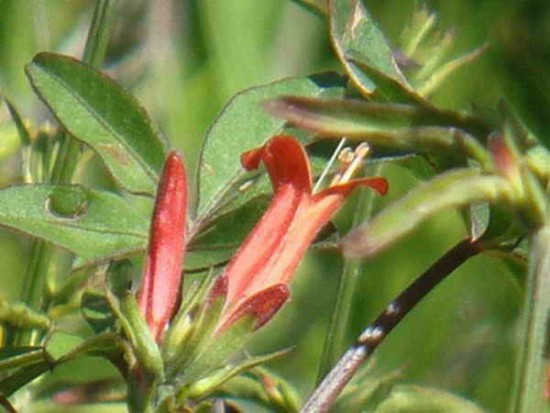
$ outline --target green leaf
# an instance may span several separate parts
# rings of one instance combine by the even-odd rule
[[[264,407],[271,412],[295,412],[299,411],[301,403],[297,391],[291,384],[281,377],[261,367],[256,367],[246,371],[246,373],[233,377],[216,390],[215,395],[222,398],[236,399],[250,401]]]
[[[14,371],[9,373],[5,376],[0,378],[0,392],[3,396],[8,397],[20,388],[49,370],[51,368],[51,364],[47,360],[43,359],[33,364]]]
[[[253,227],[259,220],[266,209],[269,201],[268,197],[260,195],[241,206],[230,210],[226,214],[220,215],[193,240],[188,247],[189,252],[199,253],[214,252],[222,250],[228,250],[229,254],[235,251],[239,246]],[[215,257],[220,258],[216,253]]]
[[[119,334],[111,333],[103,333],[94,335],[84,340],[79,340],[78,345],[72,347],[69,351],[64,353],[60,358],[55,361],[56,366],[81,357],[89,356],[93,357],[98,356],[112,359],[120,356],[122,350],[121,338]]]
[[[164,148],[157,132],[153,127],[145,111],[135,98],[106,76],[75,59],[50,53],[40,53],[25,69],[33,87],[42,100],[47,104],[61,124],[75,137],[91,146],[102,159],[112,175],[120,184],[131,192],[152,194],[155,190],[157,177],[164,160]]]
[[[207,376],[220,369],[224,368],[240,349],[241,350],[250,337],[256,323],[255,317],[245,316],[240,319],[228,328],[227,330],[217,334],[202,347],[199,354],[190,362],[190,364],[177,375],[177,380],[179,384],[189,383],[193,383],[199,379]]]
[[[188,396],[191,398],[200,398],[204,397],[228,380],[237,375],[245,371],[253,368],[257,366],[274,360],[275,359],[288,354],[289,350],[281,351],[261,356],[250,357],[239,363],[222,367],[222,368],[205,378],[192,383],[188,391]]]
[[[52,361],[48,354],[45,352],[43,347],[20,347],[16,348],[4,348],[0,349],[0,394],[5,397],[9,397],[14,392],[23,386],[48,370],[53,366]]]
[[[395,412],[406,413],[483,413],[483,411],[473,403],[465,399],[441,390],[416,386],[407,386],[404,385],[395,387],[388,398],[378,406],[374,413],[393,413]]]
[[[48,338],[45,345],[47,353],[55,360],[64,357],[80,345],[84,341],[82,337],[69,333],[62,331],[54,331]]]
[[[438,171],[437,167],[432,163],[431,163],[429,158],[426,156],[414,154],[404,155],[400,159],[396,157],[395,160],[396,163],[406,168],[413,178],[419,181],[424,181],[430,179],[434,177]],[[392,162],[391,157],[387,162]],[[383,157],[381,161],[386,161]]]
[[[30,146],[31,142],[30,135],[18,111],[15,107],[9,100],[4,98],[4,100],[9,111],[12,119],[15,124],[20,139],[23,146]]]
[[[268,102],[266,108],[271,114],[285,119],[297,127],[312,131],[321,136],[332,137],[344,136],[354,139],[364,139],[375,144],[400,149],[412,149],[418,146],[427,149],[434,147],[448,149],[448,146],[458,141],[456,135],[461,135],[457,128],[463,129],[462,135],[468,133],[483,139],[489,132],[489,128],[481,120],[461,113],[411,105],[378,103],[355,100],[305,98],[292,96],[283,96]]]
[[[443,83],[448,77],[461,68],[470,63],[485,53],[488,48],[488,44],[485,44],[461,56],[446,63],[435,70],[430,74],[429,78],[425,80],[421,87],[418,88],[418,92],[423,96],[427,96],[431,94],[443,84]]]
[[[370,79],[376,86],[373,97],[378,101],[386,101],[394,103],[400,103],[415,104],[423,106],[430,106],[430,103],[425,100],[416,92],[402,82],[395,79],[369,65],[362,62],[360,58],[353,58],[350,56],[349,61],[349,65],[353,65],[356,73],[362,73],[364,77]]]
[[[67,249],[78,255],[87,263],[136,252],[144,249],[147,241],[148,233],[148,220],[139,214],[121,197],[109,192],[89,189],[79,186],[23,185],[0,189],[0,224],[48,241]]]
[[[122,297],[131,287],[134,276],[132,269],[132,265],[129,260],[123,260],[119,261],[112,261],[107,268],[103,267],[104,270],[94,271],[92,277],[88,276],[87,288],[83,293],[81,299],[81,310],[84,317],[91,327],[93,331],[97,334],[115,329],[117,316],[113,311],[109,301],[106,295],[106,287],[110,290],[115,297]]]
[[[331,0],[329,8],[330,18],[330,35],[336,52],[350,77],[361,92],[368,96],[372,94],[378,86],[373,78],[369,77],[364,70],[358,69],[352,59],[359,61],[366,66],[406,86],[406,81],[395,62],[391,48],[384,35],[361,0]]]
[[[195,357],[200,350],[201,343],[210,336],[217,323],[225,301],[225,295],[220,295],[212,299],[213,290],[216,285],[216,273],[212,270],[198,279],[191,281],[187,275],[183,289],[184,293],[181,304],[167,331],[163,341],[163,358],[166,365],[167,375],[177,374],[187,362]]]
[[[44,347],[4,347],[0,349],[0,372],[0,376],[3,376],[5,372],[15,368],[20,368],[26,366],[35,364],[47,358],[44,352]]]
[[[240,164],[240,157],[243,152],[259,146],[275,134],[281,131],[285,121],[272,117],[265,112],[262,106],[267,100],[289,93],[300,96],[314,96],[343,89],[342,79],[333,75],[317,75],[304,78],[298,78],[288,79],[262,86],[249,89],[236,95],[225,107],[207,133],[202,151],[200,170],[200,186],[198,212],[199,220],[203,219],[215,212],[224,197],[237,189],[234,185],[238,184],[244,173]]]
[[[125,328],[125,332],[130,340],[134,354],[139,362],[143,372],[155,378],[161,378],[164,374],[164,368],[160,350],[155,341],[152,335],[149,327],[142,314],[135,297],[132,292],[127,292],[120,301],[120,306],[121,312],[127,323],[127,328]]]
[[[360,371],[346,387],[342,394],[337,400],[336,409],[343,411],[354,411],[359,410],[363,411],[374,412],[384,400],[388,398],[391,392],[400,378],[400,373],[397,371],[381,376],[377,376],[373,370],[373,364],[372,362]]]
[[[436,177],[429,181],[417,186],[404,196],[384,209],[370,221],[361,225],[346,236],[343,241],[344,253],[351,256],[362,257],[371,257],[385,249],[411,232],[421,223],[438,212],[449,208],[465,206],[474,203],[508,201],[513,198],[512,190],[508,182],[503,178],[496,176],[484,176],[476,169],[456,169]]]

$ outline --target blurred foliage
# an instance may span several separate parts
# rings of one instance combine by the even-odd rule
[[[323,19],[286,0],[239,0],[163,1],[120,0],[117,26],[108,52],[107,73],[136,94],[175,147],[182,151],[192,175],[196,176],[200,147],[207,128],[224,103],[238,91],[284,77],[337,68]],[[468,263],[428,297],[394,332],[377,354],[372,374],[381,376],[399,368],[399,382],[445,389],[474,401],[489,412],[504,412],[509,402],[514,355],[514,332],[522,296],[521,268],[507,266],[490,257],[481,256]],[[510,98],[531,128],[541,136],[549,136],[550,85],[545,72],[550,66],[550,5],[544,0],[515,1],[465,0],[460,2],[434,1],[429,3],[438,13],[442,27],[454,29],[455,41],[450,54],[456,57],[489,41],[492,47],[479,60],[449,77],[434,95],[434,101],[443,107],[480,113],[489,118],[497,118],[497,103],[504,97]],[[54,51],[80,57],[94,2],[81,0],[0,0],[0,92],[16,102],[25,120],[51,122],[44,107],[33,96],[22,69],[38,51]],[[337,255],[317,250],[304,262],[293,289],[293,301],[256,339],[251,352],[274,351],[294,344],[295,350],[271,366],[294,383],[305,397],[313,386],[342,261]],[[436,216],[390,250],[375,258],[364,270],[356,296],[349,338],[350,342],[394,296],[447,249],[467,233],[457,213]],[[3,229],[0,235],[0,299],[17,300],[28,250],[28,240]],[[369,1],[373,14],[395,44],[415,2],[401,0]],[[8,111],[0,108],[1,158],[0,181],[3,186],[21,181],[16,172],[20,154],[14,154],[4,129],[10,127]],[[105,364],[80,361],[57,371],[51,383],[111,377],[116,373]],[[377,209],[406,192],[417,180],[403,168],[391,165],[382,171],[391,183],[391,194],[377,202]],[[44,394],[54,394],[54,384]],[[114,411],[109,407],[92,411]],[[49,411],[37,405],[37,412]],[[92,175],[82,180],[95,181]]]

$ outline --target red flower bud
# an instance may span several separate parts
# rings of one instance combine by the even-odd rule
[[[186,242],[187,192],[187,181],[185,168],[179,155],[172,151],[167,157],[158,187],[153,216],[151,224],[148,251],[144,267],[142,281],[138,294],[138,299],[140,310],[157,342],[161,340],[165,329],[177,308],[180,298],[180,291],[182,279],[182,270],[184,249]]]

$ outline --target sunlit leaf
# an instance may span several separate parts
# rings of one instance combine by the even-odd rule
[[[147,241],[148,231],[148,219],[140,215],[121,197],[109,192],[89,189],[79,186],[23,185],[0,189],[0,224],[21,231],[38,238],[44,239],[69,250],[80,256],[85,261],[89,262],[124,255],[144,249]]]
[[[364,70],[359,70],[351,59],[359,61],[367,67],[371,67],[378,72],[403,84],[407,84],[395,61],[391,48],[384,35],[361,0],[331,0],[329,4],[330,22],[330,31],[333,45],[338,56],[345,68],[357,87],[366,95],[372,94],[378,86],[373,78],[367,76]]]
[[[37,55],[27,67],[27,73],[36,92],[49,107],[60,122],[73,136],[89,145],[98,153],[113,176],[121,185],[130,191],[140,193],[154,193],[157,177],[164,160],[164,148],[157,132],[153,127],[145,111],[135,98],[106,76],[87,65],[69,57],[48,53],[42,53]]]
[[[222,199],[233,191],[238,190],[235,186],[244,173],[240,163],[240,155],[247,150],[260,146],[268,139],[277,133],[283,128],[284,120],[272,117],[263,110],[263,103],[278,96],[291,93],[298,96],[317,96],[327,91],[336,89],[343,90],[342,79],[334,75],[319,75],[305,78],[296,78],[279,81],[274,83],[249,89],[236,95],[225,107],[207,133],[204,146],[202,152],[200,170],[200,187],[198,211],[199,217],[213,213]]]
[[[251,200],[242,206],[233,208],[233,204],[229,212],[220,215],[195,238],[189,245],[188,250],[193,256],[186,258],[186,268],[207,267],[215,264],[230,258],[249,232],[260,218],[267,206],[268,201],[267,197],[260,196]]]
[[[509,186],[507,181],[501,177],[481,175],[479,171],[472,169],[457,169],[438,176],[429,181],[415,187],[403,197],[395,201],[383,210],[370,221],[360,226],[347,235],[343,241],[344,253],[354,256],[370,257],[387,248],[411,232],[421,223],[438,212],[449,208],[465,206],[471,204],[485,201],[494,202],[505,200],[511,195]]]
[[[46,342],[46,350],[50,356],[54,359],[58,359],[66,355],[72,351],[79,345],[84,341],[82,337],[72,334],[61,331],[54,331],[48,338]]]
[[[188,391],[189,397],[194,398],[200,398],[214,391],[218,387],[231,378],[241,373],[259,365],[272,361],[288,353],[288,350],[285,350],[261,356],[251,357],[246,358],[245,360],[235,365],[227,365],[221,368],[209,376],[201,380],[194,382],[190,387]]]
[[[355,100],[304,98],[305,97],[283,96],[268,102],[265,107],[270,113],[285,119],[295,126],[314,132],[320,136],[333,137],[343,137],[366,140],[376,145],[398,149],[431,151],[444,149],[449,150],[452,145],[463,145],[464,136],[458,140],[457,136],[470,134],[484,138],[490,129],[480,120],[461,113],[411,105],[378,103]]]

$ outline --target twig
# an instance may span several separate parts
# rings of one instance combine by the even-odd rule
[[[316,413],[327,412],[345,386],[351,379],[358,369],[362,365],[389,334],[422,299],[430,292],[444,279],[467,260],[481,251],[481,247],[477,241],[473,242],[469,239],[460,242],[446,253],[408,287],[394,300],[389,303],[384,310],[370,326],[365,329],[356,342],[342,357],[317,388],[303,407],[300,413]]]

